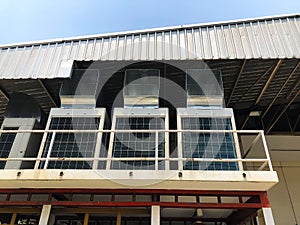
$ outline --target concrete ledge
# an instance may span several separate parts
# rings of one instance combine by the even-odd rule
[[[267,191],[278,182],[277,172],[273,171],[148,171],[100,170],[48,170],[2,170],[0,178],[0,188],[88,188],[101,188],[114,189],[118,188],[153,189],[178,189],[193,190],[197,189],[202,190],[232,190],[241,191],[245,190],[252,191]]]

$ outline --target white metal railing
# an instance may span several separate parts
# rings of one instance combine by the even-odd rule
[[[0,162],[14,161],[29,162],[34,162],[35,166],[31,169],[47,169],[50,161],[64,161],[91,162],[94,164],[103,161],[111,160],[112,161],[119,162],[152,161],[154,162],[154,170],[159,170],[158,162],[177,162],[179,166],[181,162],[192,162],[223,163],[227,162],[234,163],[241,163],[244,165],[241,169],[239,166],[238,170],[258,170],[256,171],[267,170],[271,171],[273,170],[266,141],[264,134],[264,131],[260,130],[184,130],[180,129],[174,130],[119,130],[113,129],[115,130],[0,130],[0,135],[3,133],[13,133],[22,134],[26,133],[37,134],[44,134],[44,137],[40,144],[39,151],[36,157],[28,157],[20,158],[16,157],[0,158]],[[151,133],[155,134],[155,157],[110,157],[112,158],[104,157],[51,157],[51,152],[57,133],[103,133],[109,133],[107,134],[116,133]],[[163,133],[167,134],[174,133],[200,133],[202,134],[207,133],[211,134],[218,133],[229,133],[239,135],[255,135],[252,142],[247,149],[245,149],[242,157],[238,158],[195,158],[173,157],[172,156],[166,157],[159,157],[157,145],[158,145],[158,133]],[[263,147],[263,151],[264,157],[258,158],[252,158],[248,157],[260,140]],[[42,157],[46,142],[46,135],[52,133],[52,137],[51,137],[48,151],[46,157]],[[164,170],[172,170],[169,168],[165,167]],[[98,168],[94,166],[91,166],[91,169]],[[177,170],[183,170],[178,166]],[[177,149],[177,151],[182,151],[182,149]],[[44,162],[42,167],[40,166],[42,162]],[[181,153],[176,155],[182,155]]]

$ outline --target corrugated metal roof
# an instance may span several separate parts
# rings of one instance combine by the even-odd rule
[[[215,23],[190,25],[174,27],[108,34],[92,36],[87,36],[64,39],[6,45],[0,46],[0,78],[5,79],[36,78],[47,78],[66,77],[70,76],[67,68],[73,60],[83,61],[98,60],[104,61],[111,60],[187,60],[236,59],[255,59],[300,58],[300,14],[289,15]]]

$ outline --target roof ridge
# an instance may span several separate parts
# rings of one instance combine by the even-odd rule
[[[191,24],[174,26],[161,27],[155,28],[151,28],[136,30],[123,31],[119,32],[114,32],[99,34],[88,35],[78,36],[63,38],[59,38],[42,40],[23,42],[7,44],[0,44],[0,48],[6,48],[22,46],[29,46],[36,45],[47,44],[71,41],[86,40],[90,39],[110,37],[128,35],[140,34],[152,32],[157,32],[169,30],[187,29],[197,27],[207,27],[214,26],[229,25],[234,23],[236,24],[248,22],[267,20],[273,20],[287,18],[296,17],[300,17],[300,13],[295,13],[291,14],[286,14],[271,16],[256,17],[250,18],[239,19],[220,21]]]

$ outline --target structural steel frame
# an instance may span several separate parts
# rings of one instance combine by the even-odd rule
[[[191,190],[176,190],[148,189],[78,189],[0,189],[0,195],[6,195],[5,200],[0,200],[0,207],[7,206],[41,206],[46,205],[72,207],[76,206],[77,207],[149,207],[153,205],[170,208],[188,208],[227,209],[258,209],[268,207],[270,207],[269,201],[267,196],[267,192],[251,191],[213,191]],[[111,197],[110,201],[94,201],[94,195],[108,195]],[[89,201],[73,201],[73,196],[77,194],[82,195],[86,195],[89,197]],[[48,195],[48,199],[43,201],[31,200],[33,195]],[[197,202],[190,202],[180,201],[179,198],[185,196],[194,196]],[[136,201],[136,195],[151,196],[152,201]],[[235,203],[226,203],[221,199],[224,197],[235,197],[239,200]],[[117,201],[116,196],[122,195],[131,196],[131,201]],[[173,196],[173,201],[164,202],[160,200],[160,196]],[[26,200],[18,200],[20,201],[11,200],[12,195],[26,196]],[[201,202],[201,197],[208,197],[215,197],[215,201],[209,202]],[[0,214],[4,209],[0,208]],[[62,197],[58,200],[56,196]]]

